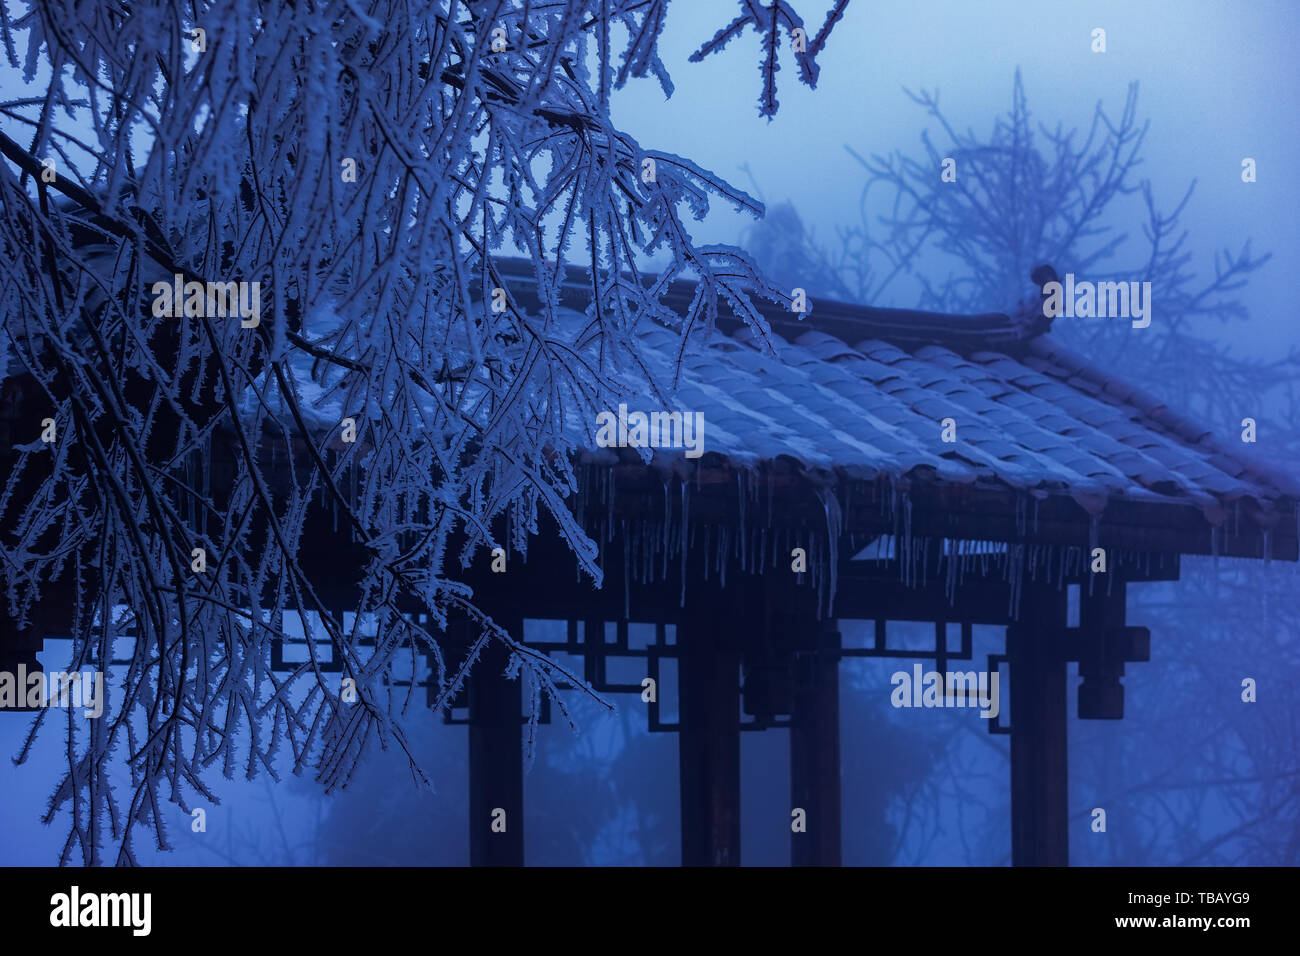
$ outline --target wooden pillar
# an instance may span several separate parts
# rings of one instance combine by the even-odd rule
[[[1073,657],[1078,660],[1081,683],[1078,689],[1078,714],[1081,719],[1122,719],[1124,712],[1124,688],[1120,680],[1125,675],[1125,663],[1150,660],[1150,633],[1147,628],[1126,626],[1126,583],[1123,579],[1098,576],[1093,578],[1091,593],[1086,583],[1081,590],[1078,636]]]
[[[41,669],[36,657],[43,649],[42,633],[36,625],[25,630],[19,630],[7,612],[0,616],[0,670],[13,672],[18,664],[25,665],[27,672],[32,673]]]
[[[25,630],[18,630],[15,621],[9,617],[7,611],[0,611],[0,671],[14,676],[16,698],[3,709],[26,712],[33,709],[27,706],[27,688],[26,677],[43,671],[36,657],[43,649],[42,632],[37,625]]]
[[[519,682],[503,677],[509,653],[495,642],[486,647],[469,674],[469,821],[471,866],[522,866],[524,862],[522,712]],[[497,618],[515,637],[522,634],[522,621]],[[504,832],[499,832],[503,821],[497,810],[504,811]]]
[[[1007,628],[1007,648],[1011,698],[1011,784],[1012,864],[1019,866],[1068,866],[1067,666],[1063,632],[1067,622],[1067,592],[1053,584],[1025,582],[1018,621]]]
[[[809,621],[805,624],[816,638],[814,647],[797,655],[794,706],[791,719],[790,742],[792,809],[801,807],[805,812],[806,833],[791,832],[791,863],[795,866],[841,866],[841,780],[839,718],[839,661],[840,633],[828,622]]]
[[[687,866],[732,866],[740,864],[740,643],[743,638],[744,620],[723,611],[723,599],[731,595],[695,580],[676,632],[679,651],[679,747],[682,865]]]

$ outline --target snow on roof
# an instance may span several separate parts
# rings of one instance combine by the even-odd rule
[[[716,454],[741,469],[787,457],[810,471],[852,479],[922,477],[935,482],[1017,490],[1038,497],[1067,494],[1095,516],[1111,498],[1198,507],[1212,524],[1220,524],[1232,503],[1250,499],[1266,511],[1290,511],[1300,496],[1300,481],[1224,448],[1207,429],[1179,416],[1160,401],[1093,368],[1049,336],[1005,316],[945,316],[821,303],[807,323],[763,310],[771,322],[774,355],[764,351],[747,328],[721,320],[706,342],[694,336],[683,350],[680,333],[645,319],[637,328],[641,355],[650,376],[624,368],[610,377],[623,386],[595,404],[568,389],[563,433],[582,461],[613,463],[618,451],[598,444],[599,413],[675,411],[704,417],[701,448],[640,448],[634,453],[663,470],[673,470],[695,454]],[[336,426],[342,412],[336,393],[327,395],[311,378],[309,356],[298,355],[297,377],[322,427]],[[568,304],[558,307],[555,336],[590,327],[590,319]],[[685,282],[666,302],[672,308],[690,300]],[[945,419],[955,424],[955,442],[942,440]],[[598,344],[581,350],[596,360]]]
[[[704,415],[703,453],[717,453],[742,468],[789,455],[810,470],[837,473],[849,478],[900,477],[927,468],[939,482],[992,484],[1038,494],[1068,493],[1094,514],[1112,497],[1197,506],[1213,520],[1221,520],[1225,504],[1249,498],[1268,508],[1300,494],[1296,480],[1227,454],[1206,430],[1178,417],[1158,401],[1091,368],[1046,336],[1033,338],[1018,349],[957,352],[940,344],[893,344],[874,337],[852,344],[812,328],[788,340],[773,333],[774,357],[761,351],[746,328],[729,334],[716,330],[707,345],[689,345],[670,409]],[[671,382],[681,339],[676,332],[655,325],[639,331],[645,360],[660,382]],[[597,461],[610,454],[596,449],[597,422],[573,423],[575,446],[587,448]],[[648,388],[628,403],[628,412],[661,410]],[[641,451],[661,460],[684,455],[680,448]],[[943,442],[943,421],[950,418],[955,426],[955,442]]]

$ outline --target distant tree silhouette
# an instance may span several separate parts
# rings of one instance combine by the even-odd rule
[[[1037,293],[1028,276],[1040,262],[1094,281],[1151,281],[1156,314],[1149,328],[1134,328],[1126,321],[1056,319],[1050,334],[1117,378],[1137,384],[1211,428],[1247,458],[1260,453],[1272,467],[1300,466],[1300,354],[1260,358],[1234,354],[1222,342],[1225,327],[1240,337],[1249,313],[1237,294],[1271,256],[1252,254],[1250,243],[1214,254],[1211,276],[1201,279],[1181,217],[1196,184],[1189,185],[1171,212],[1160,212],[1153,183],[1138,176],[1147,124],[1138,122],[1136,84],[1131,86],[1121,115],[1112,117],[1098,104],[1086,135],[1034,123],[1018,70],[1010,109],[985,137],[962,131],[941,112],[937,93],[909,94],[936,127],[922,133],[920,152],[856,157],[864,171],[859,223],[839,230],[834,243],[818,242],[787,203],[743,237],[764,270],[830,297],[951,312],[1005,311]],[[1184,557],[1180,582],[1130,588],[1130,617],[1152,628],[1152,661],[1129,668],[1126,718],[1120,722],[1077,722],[1071,727],[1072,805],[1081,835],[1093,806],[1108,808],[1108,839],[1071,839],[1075,861],[1088,863],[1220,865],[1294,863],[1300,837],[1300,705],[1293,694],[1274,693],[1252,705],[1240,701],[1241,678],[1297,673],[1300,619],[1295,566]],[[959,797],[940,788],[964,777],[951,765],[963,752],[952,748],[934,767],[931,802],[912,801],[917,826],[934,828]],[[1267,452],[1237,442],[1245,415],[1268,421]],[[987,844],[963,841],[944,856],[989,863]],[[1010,813],[1006,801],[985,807],[989,818]],[[940,176],[946,158],[955,159],[956,181]],[[1129,237],[1140,224],[1143,241]]]

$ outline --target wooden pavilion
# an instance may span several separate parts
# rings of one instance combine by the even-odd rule
[[[972,658],[973,625],[1005,627],[1006,649],[983,664],[1008,675],[1012,722],[990,721],[989,731],[1011,735],[1012,861],[1018,865],[1068,865],[1067,746],[1070,664],[1078,664],[1077,709],[1081,719],[1121,719],[1125,664],[1149,659],[1149,633],[1125,621],[1128,584],[1177,580],[1181,554],[1297,560],[1296,480],[1229,451],[1229,440],[1180,417],[1156,398],[1116,381],[1055,343],[1035,302],[1014,315],[949,316],[819,302],[810,318],[769,311],[777,356],[767,356],[739,320],[722,318],[708,346],[688,353],[673,408],[702,412],[708,429],[701,458],[655,448],[648,462],[635,449],[587,447],[576,514],[601,547],[604,587],[586,585],[552,527],[543,530],[504,575],[477,564],[467,578],[497,619],[523,634],[525,617],[568,621],[568,641],[540,646],[581,655],[593,688],[639,696],[644,687],[605,679],[610,659],[644,658],[646,676],[658,681],[660,660],[677,660],[678,722],[661,721],[657,702],[645,703],[651,730],[678,733],[683,865],[740,863],[740,732],[776,726],[790,729],[791,807],[805,809],[807,831],[790,835],[795,865],[840,863],[839,661],[850,656],[917,658],[918,652],[888,646],[888,621],[932,622],[935,670]],[[500,807],[524,818],[519,690],[496,679],[499,662],[476,671],[468,697],[471,853],[475,864],[523,864],[523,830],[493,834],[490,813]],[[641,341],[666,376],[677,349],[676,333],[651,327]],[[875,622],[873,647],[845,648],[835,622],[841,618]],[[630,621],[655,625],[656,641],[638,648],[627,639]],[[683,315],[695,290],[682,282],[668,296]],[[1067,585],[1079,585],[1078,626],[1067,620]],[[885,560],[855,560],[883,537],[891,542]],[[808,570],[794,572],[799,547]]]
[[[1012,862],[1023,865],[1068,865],[1066,728],[1071,663],[1079,665],[1078,716],[1120,719],[1126,663],[1149,659],[1149,634],[1125,621],[1128,585],[1177,579],[1181,554],[1297,560],[1297,483],[1229,451],[1231,441],[1180,417],[1155,398],[1115,381],[1056,344],[1034,303],[1015,315],[949,316],[818,302],[810,317],[770,311],[775,356],[763,351],[740,321],[721,317],[709,340],[688,351],[670,411],[702,413],[706,428],[699,458],[675,448],[600,448],[594,421],[573,422],[580,487],[573,513],[600,547],[603,587],[588,584],[553,527],[544,527],[499,575],[485,556],[464,573],[482,606],[517,636],[528,618],[567,621],[567,640],[535,646],[580,655],[591,687],[646,708],[651,730],[678,733],[683,865],[740,864],[740,732],[789,727],[791,805],[806,812],[806,832],[791,834],[794,864],[840,863],[839,662],[849,656],[930,658],[941,673],[951,661],[971,661],[974,625],[1005,627],[1006,648],[983,665],[1008,674],[1012,722],[990,721],[989,731],[1011,735]],[[523,865],[523,709],[518,684],[500,679],[505,660],[493,652],[477,666],[451,720],[468,724],[470,759],[468,814],[473,864]],[[346,607],[353,608],[349,545],[322,514],[301,545],[305,568]],[[642,704],[643,684],[609,681],[606,664],[620,658],[643,659],[645,676],[659,682],[661,661],[676,660],[678,720],[662,721],[657,700]],[[0,619],[0,668],[34,658],[58,613],[24,631]],[[7,387],[0,418],[0,460],[33,418],[18,391]],[[638,332],[647,359],[668,381],[679,335],[656,325]],[[889,646],[889,621],[929,621],[936,641],[928,653]],[[873,646],[845,647],[836,621],[874,621]],[[694,290],[681,282],[668,291],[668,303],[684,315]],[[1066,585],[1081,588],[1078,626],[1068,623]],[[640,645],[628,639],[630,623],[653,625],[655,640]],[[497,834],[491,824],[498,807],[516,824]],[[565,303],[579,319],[585,306],[576,286]],[[877,561],[858,557],[886,539],[890,546]],[[451,633],[452,659],[468,637]]]

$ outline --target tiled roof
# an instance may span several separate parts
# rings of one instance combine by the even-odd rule
[[[1300,481],[1253,458],[1234,434],[1220,437],[1177,414],[1159,400],[1090,366],[1021,315],[948,316],[820,302],[809,323],[763,309],[771,324],[770,353],[731,317],[704,342],[682,343],[680,333],[646,320],[639,325],[640,355],[650,376],[624,369],[609,378],[622,386],[593,405],[591,391],[566,390],[565,430],[571,446],[589,463],[611,463],[637,454],[667,471],[686,464],[686,448],[642,448],[635,452],[597,447],[598,413],[626,403],[626,411],[703,413],[702,451],[743,469],[792,458],[803,470],[828,479],[920,479],[931,485],[1072,499],[1094,516],[1113,501],[1174,506],[1160,522],[1181,524],[1190,505],[1216,527],[1242,503],[1266,528],[1296,512]],[[547,332],[598,364],[599,346],[575,341],[592,323],[581,311],[584,289],[576,288]],[[324,395],[305,367],[300,377],[307,402],[326,428],[339,421],[338,395]],[[693,294],[693,284],[682,282],[669,291],[664,303],[683,314]],[[535,314],[531,268],[520,266],[522,307]],[[942,422],[950,417],[956,425],[956,442],[942,441]]]
[[[1265,509],[1296,498],[1300,487],[1291,477],[1234,458],[1205,430],[1181,418],[1157,400],[1086,365],[1047,336],[1031,339],[1015,350],[954,350],[939,344],[892,344],[874,337],[852,343],[811,329],[787,339],[773,333],[774,356],[762,352],[743,328],[731,335],[715,331],[707,346],[688,348],[669,410],[704,413],[703,449],[743,467],[789,455],[807,468],[860,479],[931,469],[938,482],[992,485],[1044,494],[1069,494],[1092,512],[1114,497],[1197,506],[1215,522],[1232,502],[1249,498]],[[639,332],[647,364],[659,382],[671,382],[680,346],[678,333],[656,326]],[[646,390],[626,400],[629,412],[661,410]],[[956,424],[956,442],[941,441],[941,422],[950,417]],[[575,434],[575,444],[595,451],[595,422],[586,435]],[[662,459],[683,455],[681,450],[657,449],[644,452]]]

